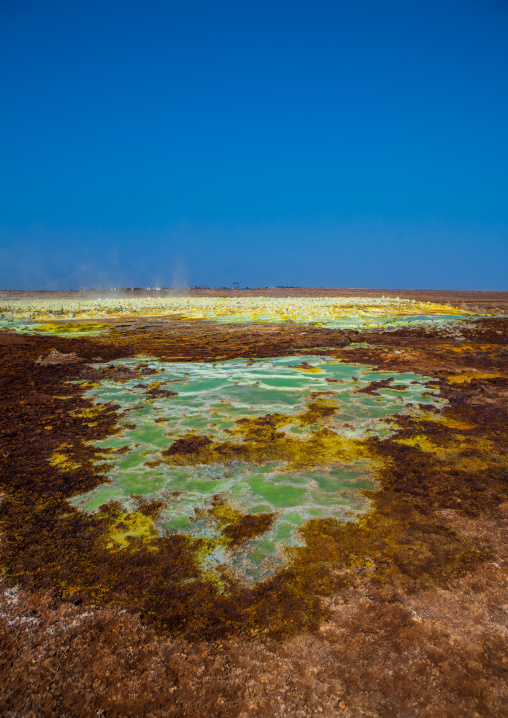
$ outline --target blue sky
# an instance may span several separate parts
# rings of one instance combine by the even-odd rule
[[[1,288],[74,288],[82,286],[133,286],[182,284],[262,286],[283,285],[404,288],[508,289],[508,4],[502,0],[457,0],[257,1],[88,0],[84,2],[1,0],[0,7],[0,283]]]

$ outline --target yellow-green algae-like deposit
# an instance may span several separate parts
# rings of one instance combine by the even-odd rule
[[[385,418],[403,413],[419,415],[422,404],[433,409],[444,404],[424,378],[410,373],[391,375],[317,356],[205,363],[167,363],[144,356],[143,365],[152,375],[120,383],[104,380],[86,392],[99,405],[115,404],[122,411],[121,433],[98,443],[110,481],[71,501],[83,510],[93,511],[112,499],[120,502],[124,510],[114,527],[111,545],[125,545],[126,536],[146,535],[146,531],[181,533],[206,540],[206,550],[201,558],[201,569],[209,572],[221,565],[245,581],[265,579],[285,563],[290,547],[305,545],[299,528],[311,519],[324,518],[352,521],[369,507],[366,491],[375,489],[377,464],[365,444],[368,436],[388,437],[392,432]],[[223,527],[233,519],[250,515],[257,518],[259,534],[243,542],[232,542]],[[140,497],[161,503],[156,525],[152,526],[136,510]],[[139,358],[111,363],[134,371],[141,362]],[[52,459],[64,471],[69,462],[64,450]],[[372,382],[379,382],[378,391],[371,392]]]

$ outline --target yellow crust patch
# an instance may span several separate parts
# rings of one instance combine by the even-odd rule
[[[107,535],[108,542],[105,548],[118,550],[129,547],[129,537],[135,538],[138,537],[146,540],[150,540],[157,537],[157,533],[155,529],[153,520],[139,512],[134,512],[120,513],[115,516],[115,520],[110,526]],[[151,550],[157,550],[152,545]]]
[[[296,370],[301,372],[317,374],[317,373],[321,373],[324,371],[323,370],[317,367],[303,363],[302,365],[299,365],[292,367]]]
[[[66,472],[74,470],[81,466],[79,462],[72,461],[66,449],[72,449],[72,444],[61,444],[55,452],[54,451],[49,460],[50,465],[57,468],[61,471]]]
[[[424,435],[418,435],[407,438],[393,440],[397,443],[412,447],[415,447],[427,453],[432,453],[442,457],[449,456],[450,450],[437,445]]]
[[[499,377],[501,375],[497,373],[487,372],[473,371],[452,375],[448,375],[447,378],[450,383],[460,383],[469,382],[474,379],[490,379]]]
[[[437,415],[429,414],[424,413],[419,417],[420,421],[440,423],[452,429],[467,430],[473,429],[474,425],[465,421],[441,415]]]
[[[107,408],[101,405],[95,405],[97,406],[88,407],[80,409],[76,409],[68,413],[71,416],[85,418],[90,418],[99,416],[102,412],[106,411]]]
[[[71,461],[67,455],[55,452],[48,461],[52,466],[57,467],[62,471],[70,471],[79,468],[81,464]]]
[[[258,465],[275,461],[283,461],[286,469],[297,469],[315,467],[346,462],[350,463],[360,459],[374,459],[364,442],[340,436],[330,430],[325,428],[310,432],[309,438],[299,439],[287,436],[277,437],[270,441],[253,441],[247,440],[240,444],[234,443],[220,443],[212,442],[195,453],[163,455],[163,461],[171,465],[227,464],[233,460],[239,460]],[[151,467],[161,462],[146,462]]]
[[[106,324],[98,323],[75,324],[53,323],[49,323],[45,324],[39,325],[36,328],[37,332],[46,332],[51,333],[55,332],[64,333],[69,333],[94,332],[107,329],[110,327]]]

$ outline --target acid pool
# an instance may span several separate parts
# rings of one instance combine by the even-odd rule
[[[205,435],[215,442],[243,441],[233,432],[239,419],[277,414],[287,417],[279,428],[290,440],[312,441],[323,429],[356,447],[368,436],[389,436],[391,429],[385,418],[395,414],[419,411],[418,404],[441,406],[443,402],[425,383],[430,380],[410,373],[396,374],[376,371],[364,366],[342,364],[333,359],[309,356],[258,360],[241,360],[216,363],[168,363],[144,358],[143,364],[158,373],[147,376],[140,375],[125,384],[106,380],[86,393],[98,404],[112,402],[120,406],[122,433],[97,443],[98,447],[124,451],[121,455],[104,454],[109,482],[71,501],[82,510],[93,511],[110,500],[119,500],[128,512],[137,510],[133,494],[164,501],[166,506],[158,520],[159,532],[180,532],[212,539],[220,536],[221,526],[206,513],[218,496],[230,507],[245,514],[274,511],[277,516],[270,530],[233,551],[219,544],[206,558],[207,567],[224,563],[247,580],[258,580],[272,573],[284,563],[286,546],[302,545],[298,527],[313,518],[330,517],[349,522],[369,507],[362,490],[375,489],[376,468],[372,460],[354,452],[335,463],[322,462],[299,469],[282,460],[259,465],[232,460],[220,462],[173,466],[161,461],[163,451],[177,439],[191,435]],[[317,399],[334,409],[314,423],[302,425],[301,417]],[[135,370],[141,362],[140,357],[97,366],[124,366]],[[361,392],[369,383],[393,377],[373,395]],[[176,395],[148,398],[155,383],[159,387]]]

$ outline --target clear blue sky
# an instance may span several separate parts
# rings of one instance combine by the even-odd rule
[[[0,288],[62,288],[183,283],[218,286],[238,281],[243,286],[297,285],[365,287],[508,289],[508,2],[504,0],[231,0],[64,0],[0,0]]]

